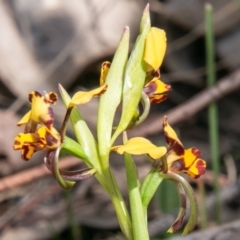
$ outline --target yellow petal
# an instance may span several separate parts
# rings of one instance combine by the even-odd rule
[[[201,175],[205,173],[206,163],[204,160],[200,159],[196,159],[194,162],[189,168],[186,173],[191,177],[193,178],[197,178],[201,176]]]
[[[107,61],[106,61],[102,63],[101,70],[100,82],[100,86],[103,86],[105,82],[106,78],[107,75],[110,67],[111,63]]]
[[[70,103],[68,107],[72,107],[77,105],[84,104],[88,102],[92,99],[92,97],[98,96],[102,94],[106,91],[107,87],[107,85],[105,85],[88,92],[86,92],[80,91],[74,94],[73,98],[72,98]]]
[[[175,155],[182,156],[184,153],[184,148],[182,144],[177,135],[170,125],[168,124],[167,120],[167,116],[164,116],[163,121],[163,128],[167,144],[168,144],[172,151],[173,151],[177,154]]]
[[[35,147],[34,147],[30,145],[29,146],[25,146],[23,147],[21,152],[21,156],[23,160],[29,160],[35,152],[36,152]]]
[[[185,168],[189,168],[194,162],[197,158],[196,154],[195,156],[193,149],[194,150],[193,148],[188,148],[190,149],[186,149],[183,156],[184,160],[184,162]]]
[[[20,133],[19,135],[15,137],[14,142],[13,148],[14,150],[18,150],[21,149],[21,155],[22,159],[27,160],[29,160],[33,154],[33,153],[37,151],[36,147],[34,145],[37,140],[34,134],[30,133],[24,134],[25,133]]]
[[[148,154],[151,158],[156,159],[160,158],[161,157],[166,154],[167,151],[165,147],[158,147],[153,144],[148,140],[144,138],[138,137],[134,138],[133,138],[127,141],[125,145],[114,146],[111,150],[115,151],[120,154],[128,153],[130,154],[137,155]]]
[[[159,103],[167,99],[167,95],[165,94],[164,93],[171,90],[171,86],[167,84],[166,84],[160,80],[156,78],[154,78],[148,83],[147,83],[143,89],[143,91],[147,94],[149,98],[151,103]]]
[[[37,137],[36,139],[35,134],[31,133],[23,134],[25,133],[19,133],[18,136],[16,136],[14,140],[14,144],[13,146],[14,150],[17,150],[22,148],[24,144],[24,143],[28,142],[26,143],[32,143],[37,141]]]
[[[30,102],[32,102],[32,106],[31,117],[30,117],[34,122],[43,124],[49,128],[53,125],[54,120],[54,116],[53,111],[51,107],[49,102],[50,100],[42,95],[36,91],[35,92],[31,92],[29,95]]]
[[[29,112],[25,114],[21,120],[17,123],[17,126],[20,126],[27,123],[29,121],[31,114],[31,109]]]
[[[147,36],[146,41],[144,57],[145,62],[152,68],[155,70],[156,70],[161,66],[166,50],[166,36],[165,31],[162,30],[157,28],[152,27],[150,31]]]

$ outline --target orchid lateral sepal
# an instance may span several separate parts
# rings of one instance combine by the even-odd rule
[[[61,146],[59,146],[56,150],[52,151],[49,151],[47,155],[44,160],[47,167],[51,172],[54,177],[58,182],[60,186],[66,189],[70,188],[74,185],[76,181],[87,179],[93,176],[96,172],[96,170],[92,168],[87,168],[79,170],[72,171],[64,170],[59,169],[58,164],[59,159],[59,155],[61,151]]]
[[[75,183],[75,181],[70,181],[63,179],[60,173],[58,164],[60,151],[61,151],[61,147],[59,146],[56,150],[48,152],[46,158],[45,156],[44,161],[47,167],[51,172],[54,178],[56,179],[60,186],[64,188],[64,189],[68,189],[72,187]]]
[[[175,233],[176,232],[182,227],[186,213],[186,204],[187,206],[186,199],[186,195],[183,187],[182,184],[176,181],[172,181],[176,186],[178,194],[179,194],[180,206],[178,214],[174,222],[168,230],[167,232],[171,233]]]
[[[195,227],[197,222],[198,216],[198,209],[197,202],[194,191],[193,190],[191,186],[187,181],[187,180],[178,174],[172,173],[168,173],[166,174],[161,174],[161,176],[165,179],[169,179],[173,181],[177,182],[182,185],[183,189],[184,189],[185,193],[189,200],[190,210],[189,218],[187,222],[182,233],[182,235],[185,235],[192,231]],[[170,232],[172,232],[172,230],[170,227]]]

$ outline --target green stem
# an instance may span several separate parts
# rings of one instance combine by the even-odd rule
[[[219,188],[218,181],[220,169],[219,158],[219,145],[218,120],[217,103],[210,103],[208,110],[209,125],[210,133],[209,131],[210,144],[212,164],[214,172],[214,182],[215,202],[216,200],[215,209],[215,216],[218,223],[220,223],[220,216],[221,208],[220,203]],[[205,19],[206,37],[205,42],[206,40],[206,51],[207,73],[207,78],[208,88],[214,85],[216,81],[215,65],[214,56],[214,40],[213,21],[212,6],[209,4],[205,4]]]
[[[128,190],[130,203],[131,215],[132,219],[133,235],[134,239],[139,240],[148,240],[149,238],[148,230],[147,225],[147,221],[145,217],[145,212],[142,205],[142,201],[139,189],[137,169],[130,154],[125,154],[125,162],[127,178]]]
[[[159,173],[158,169],[157,169],[154,167],[152,167],[152,168],[145,179],[140,189],[140,190],[142,201],[143,208],[145,213],[147,213],[147,208],[158,187],[163,179]]]
[[[118,186],[116,182],[116,180],[112,173],[112,172],[110,168],[106,170],[105,171],[104,175],[105,179],[105,182],[107,182],[107,189],[106,189],[110,197],[114,207],[119,223],[121,229],[126,239],[131,240],[133,240],[132,227],[131,219],[130,218],[127,207],[126,206],[123,198]]]

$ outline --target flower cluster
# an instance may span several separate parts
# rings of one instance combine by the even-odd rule
[[[163,129],[166,140],[166,146],[156,146],[146,138],[136,137],[128,139],[127,132],[144,121],[148,115],[152,104],[163,103],[172,87],[160,80],[160,69],[166,50],[166,33],[162,30],[151,26],[148,5],[144,11],[140,26],[140,32],[129,58],[129,43],[130,35],[129,28],[125,27],[124,32],[113,59],[112,63],[106,61],[102,64],[99,87],[88,92],[80,91],[74,94],[72,99],[60,84],[59,87],[60,92],[66,111],[62,125],[59,131],[53,126],[54,116],[51,105],[57,102],[57,94],[52,92],[42,95],[36,91],[29,94],[29,101],[32,109],[19,121],[18,126],[25,125],[25,129],[15,137],[13,148],[22,151],[22,159],[29,160],[36,151],[47,150],[45,161],[48,168],[62,187],[69,188],[78,180],[82,180],[94,175],[109,195],[114,205],[121,229],[127,239],[149,240],[146,221],[147,207],[155,192],[162,180],[169,179],[173,181],[177,188],[180,196],[181,206],[178,217],[170,228],[170,232],[176,232],[182,225],[186,207],[186,198],[189,198],[191,206],[190,218],[184,229],[184,234],[192,230],[197,220],[197,209],[195,197],[190,185],[180,174],[184,173],[193,178],[198,178],[205,172],[206,162],[200,158],[201,154],[199,150],[195,148],[185,149],[174,130],[169,124],[166,115],[163,119]],[[131,210],[131,218],[117,184],[109,162],[113,151],[124,155]],[[76,106],[89,102],[94,97],[99,97],[99,103],[97,119],[97,137],[94,136]],[[58,169],[58,159],[61,151],[82,159],[87,165],[87,169],[72,172]],[[152,168],[143,181],[138,178],[137,169],[131,155],[146,155],[152,163]],[[77,141],[66,136],[66,127],[70,119]],[[123,143],[119,145],[114,145],[116,139],[122,135]],[[116,120],[116,112],[121,109],[120,118]]]

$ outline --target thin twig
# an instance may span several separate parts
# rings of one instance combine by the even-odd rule
[[[30,169],[25,170],[0,179],[0,191],[5,191],[3,190],[11,189],[18,186],[32,182],[37,179],[41,178],[44,176],[51,175],[51,173],[44,164],[42,164]],[[68,168],[73,167],[78,165],[82,165],[81,161],[75,158],[71,157],[64,157],[59,163],[59,167],[62,168]]]

